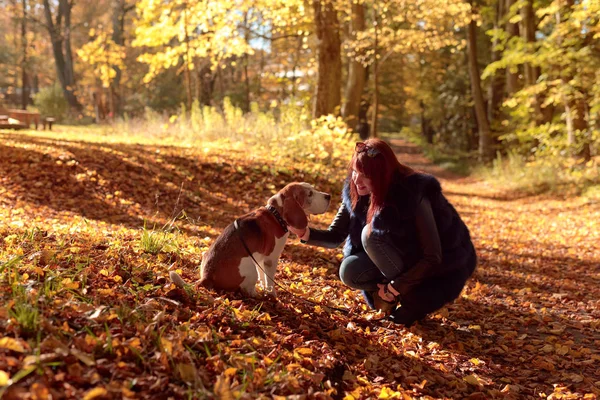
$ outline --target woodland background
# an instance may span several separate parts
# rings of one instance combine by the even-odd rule
[[[598,152],[600,97],[600,2],[596,0],[437,0],[336,1],[270,0],[182,1],[169,2],[118,0],[1,0],[0,88],[5,106],[30,107],[69,123],[113,123],[133,120],[157,122],[151,130],[195,123],[187,134],[198,135],[200,123],[229,108],[234,114],[255,115],[266,112],[274,122],[294,122],[296,128],[306,127],[311,119],[330,114],[338,115],[352,130],[368,122],[372,136],[378,131],[403,131],[431,148],[435,159],[492,161],[524,170],[537,169],[531,185],[544,189],[558,180],[574,180],[585,185],[597,179],[597,164],[592,161]]]

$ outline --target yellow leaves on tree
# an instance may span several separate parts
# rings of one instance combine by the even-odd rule
[[[99,77],[102,83],[103,87],[109,87],[112,81],[117,75],[116,69],[125,70],[125,47],[117,44],[109,37],[108,32],[97,32],[93,28],[89,33],[91,37],[95,37],[92,41],[87,43],[77,50],[77,54],[83,61],[91,66],[94,70],[95,75]]]
[[[366,65],[371,64],[377,58],[383,61],[389,54],[396,53],[403,54],[436,50],[448,46],[464,46],[464,40],[457,39],[456,29],[466,25],[471,21],[471,6],[463,0],[425,0],[416,2],[408,0],[387,0],[383,2],[377,2],[378,20],[368,29],[357,33],[357,39],[348,43],[349,55]],[[375,37],[377,44],[375,47]]]
[[[209,66],[213,70],[219,67],[224,67],[226,62],[235,63],[235,58],[248,54],[254,54],[254,49],[249,42],[250,31],[259,31],[264,33],[262,26],[269,25],[274,32],[307,23],[303,1],[261,0],[252,1],[236,0],[211,0],[207,1],[189,0],[180,0],[172,2],[160,2],[153,0],[140,0],[136,5],[139,17],[136,23],[136,36],[132,46],[145,48],[145,52],[137,59],[149,65],[149,70],[143,81],[148,83],[162,71],[178,66],[189,71]]]
[[[149,65],[149,71],[144,78],[144,82],[149,82],[159,73],[172,67],[180,65],[183,59],[183,69],[193,70],[203,63],[209,63],[214,68],[229,57],[254,53],[252,48],[245,39],[242,31],[236,28],[243,24],[248,8],[238,1],[189,1],[159,2],[152,0],[143,0],[136,3],[139,16],[137,21],[136,38],[132,45],[146,48],[147,52],[140,56],[139,60]]]

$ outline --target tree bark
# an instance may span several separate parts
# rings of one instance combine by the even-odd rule
[[[126,6],[126,0],[112,0],[112,40],[116,45],[123,46],[125,45],[124,30],[126,14],[134,8],[134,6]],[[112,66],[115,72],[115,78],[112,80],[110,89],[111,101],[111,111],[113,118],[123,115],[123,107],[122,100],[123,96],[121,86],[122,72],[119,66]]]
[[[378,134],[378,117],[379,95],[379,84],[378,86],[379,70],[378,50],[379,42],[378,32],[379,26],[379,19],[378,6],[375,2],[374,9],[374,15],[375,27],[374,31],[375,35],[374,42],[374,48],[373,79],[373,103],[371,123],[371,137],[376,138]]]
[[[192,91],[192,82],[190,70],[191,61],[190,58],[190,47],[189,43],[190,41],[189,36],[187,31],[188,25],[187,12],[188,14],[187,5],[186,3],[183,13],[184,18],[185,40],[185,54],[183,58],[184,66],[184,76],[185,86],[187,98],[187,109],[191,110],[193,100]]]
[[[510,68],[506,68],[506,91],[508,95],[512,95],[514,93],[518,91],[518,72],[512,72]],[[516,23],[512,23],[507,20],[505,29],[508,35],[510,41],[511,38],[519,36],[519,25]],[[510,10],[516,0],[506,0],[505,14],[510,15]]]
[[[362,63],[351,58],[349,64],[348,78],[345,90],[345,101],[342,108],[342,115],[349,127],[355,129],[358,122],[358,116],[362,94],[366,85],[367,73],[367,69]],[[350,36],[355,40],[357,32],[364,31],[365,27],[365,13],[364,4],[352,3],[352,18],[350,26]]]
[[[21,97],[21,108],[26,111],[29,100],[28,79],[27,74],[28,54],[27,49],[28,45],[27,36],[27,0],[22,0],[22,10],[21,33],[21,44],[22,48],[21,69],[22,90]]]
[[[488,116],[488,121],[491,123],[497,119],[498,119],[500,112],[500,106],[502,102],[504,87],[504,77],[503,79],[504,72],[501,70],[497,70],[490,80],[488,88],[488,108],[487,112]],[[494,18],[494,29],[500,29],[500,21],[505,14],[504,7],[504,0],[497,1],[495,20]],[[495,62],[500,59],[500,55],[496,48],[498,41],[496,34],[491,46],[491,62]]]
[[[198,82],[199,92],[198,98],[202,106],[209,106],[212,104],[212,100],[216,75],[211,72],[210,65],[210,61],[205,60],[205,61],[197,70],[197,76],[196,78]]]
[[[313,111],[313,117],[317,118],[323,115],[334,113],[341,102],[341,44],[339,30],[339,24],[336,10],[330,2],[323,2],[319,0],[313,0],[313,7],[315,15],[315,22],[318,41],[318,76]]]
[[[251,95],[250,91],[249,70],[249,56],[247,52],[243,56],[243,63],[244,85],[244,98],[243,111],[246,113],[250,112]],[[248,18],[248,10],[244,17],[245,37],[246,44],[250,42],[250,32]]]
[[[535,16],[533,6],[533,0],[526,0],[521,10],[521,29],[520,29],[523,39],[529,44],[535,43],[535,32],[536,28],[535,23]],[[538,78],[539,74],[538,68],[528,63],[524,64],[525,82],[528,87],[535,84]]]
[[[587,92],[585,88],[575,88],[581,93],[581,97],[572,96],[570,99],[563,95],[563,102],[565,109],[567,132],[567,137],[569,146],[574,147],[577,143],[577,130],[583,134],[581,140],[582,146],[578,153],[573,155],[581,157],[586,161],[591,160],[591,148],[590,141],[587,137],[587,132],[589,128],[588,119],[589,115],[588,98]],[[561,17],[561,12],[556,12],[556,24],[560,25],[562,20],[567,20],[571,14],[574,4],[574,0],[567,0],[566,7],[563,11],[565,15]],[[562,76],[563,85],[570,86],[574,76]],[[558,46],[562,45],[563,38],[559,35],[558,40]]]
[[[419,102],[420,108],[421,130],[422,135],[426,139],[427,143],[432,144],[433,142],[434,131],[428,118],[426,117],[425,113],[426,109],[425,104],[422,100]]]
[[[492,148],[491,131],[487,117],[481,85],[477,56],[476,25],[476,21],[471,21],[468,26],[467,35],[467,44],[469,63],[469,69],[471,86],[479,132],[479,156],[482,161],[488,161],[493,157]]]
[[[70,39],[71,31],[71,12],[73,4],[66,0],[59,0],[55,20],[53,18],[52,10],[48,0],[43,0],[45,18],[48,31],[50,36],[57,75],[65,97],[70,107],[77,112],[81,112],[83,108],[74,94],[74,90],[76,83],[73,71],[73,62]],[[64,19],[64,28],[63,25],[63,17]]]

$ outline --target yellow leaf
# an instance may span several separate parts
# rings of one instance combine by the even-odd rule
[[[10,375],[6,372],[2,370],[0,370],[0,387],[9,385],[11,382]]]
[[[25,352],[25,348],[23,346],[20,342],[13,338],[7,337],[2,337],[4,338],[0,338],[0,348],[3,348],[22,353]]]
[[[382,387],[381,391],[378,397],[380,399],[402,398],[402,394],[386,387]]]
[[[108,276],[109,274],[109,273],[106,269],[102,269],[99,271],[99,275],[100,274],[104,276]]]
[[[224,372],[224,375],[227,377],[232,377],[236,375],[237,369],[238,368],[233,367],[229,367],[231,368],[227,368]]]
[[[73,282],[71,278],[66,278],[61,281],[61,286],[65,288],[66,289],[78,289],[79,287],[79,282]]]
[[[313,350],[310,348],[299,348],[295,350],[298,353],[305,356],[309,356],[313,354]]]
[[[475,386],[480,386],[481,384],[477,376],[473,374],[467,376],[463,379],[469,384]]]
[[[83,400],[90,400],[103,396],[107,396],[108,394],[107,390],[102,387],[97,387],[90,390],[84,395]]]
[[[217,396],[217,399],[222,400],[234,400],[233,392],[231,392],[229,379],[218,376],[214,388],[214,392]]]
[[[139,338],[135,337],[131,339],[130,339],[127,344],[131,347],[139,350],[140,348],[141,350],[141,342]]]
[[[69,249],[71,253],[78,254],[81,250],[81,248],[76,246],[74,246]]]
[[[161,346],[164,352],[165,352],[170,355],[170,353],[171,355],[173,350],[173,346],[172,342],[167,339],[161,337]]]

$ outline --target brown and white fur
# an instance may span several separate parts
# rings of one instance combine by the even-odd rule
[[[197,284],[204,287],[230,291],[235,291],[239,289],[247,295],[253,297],[257,296],[256,287],[257,280],[269,294],[276,296],[274,277],[279,259],[289,235],[280,224],[274,214],[264,206],[238,218],[239,233],[233,223],[227,226],[204,255],[201,264],[201,277]],[[317,191],[310,184],[293,182],[289,184],[268,200],[267,205],[275,208],[287,225],[299,231],[304,230],[308,223],[307,214],[320,214],[327,211],[331,196],[326,193]],[[170,272],[171,280],[178,286],[182,287],[186,284],[178,274]],[[253,256],[261,267],[257,267],[242,244],[240,233]]]

